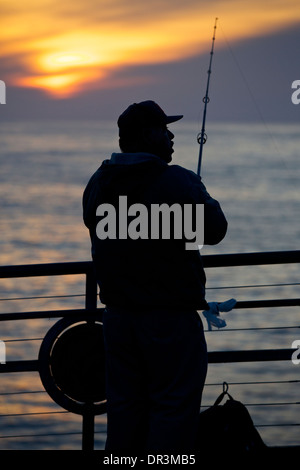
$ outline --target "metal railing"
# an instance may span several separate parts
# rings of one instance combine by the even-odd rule
[[[5,266],[0,267],[0,278],[19,278],[45,276],[85,275],[85,309],[71,309],[4,313],[0,314],[0,322],[9,321],[49,318],[87,318],[100,314],[102,309],[97,307],[98,297],[97,286],[92,262],[73,262],[29,265]],[[293,251],[217,255],[207,255],[202,257],[205,269],[212,268],[243,266],[268,265],[300,263],[300,251]],[[209,351],[208,356],[209,363],[219,363],[263,361],[285,361],[290,360],[294,350],[290,348],[277,348],[273,349],[222,351]],[[300,298],[290,298],[280,299],[238,301],[234,309],[256,309],[270,307],[290,307],[300,306]],[[25,372],[39,371],[39,363],[38,359],[8,361],[0,365],[0,373]],[[94,419],[83,419],[82,440],[83,448],[92,449],[94,440]]]

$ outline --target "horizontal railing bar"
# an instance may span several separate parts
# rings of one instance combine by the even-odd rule
[[[214,255],[202,255],[204,267],[220,267],[233,266],[256,265],[294,263],[300,263],[300,250],[292,251],[257,252],[249,253],[226,254]],[[93,265],[92,261],[84,261],[80,262],[68,262],[24,265],[0,266],[0,278],[6,278],[40,276],[67,275],[72,274],[85,274],[93,269]]]
[[[244,331],[242,332],[255,331],[264,331],[283,330],[300,329],[300,325],[296,325],[298,326],[290,326],[268,327],[264,327],[242,328],[235,328],[217,329],[211,330],[205,329],[204,331],[207,333],[233,332],[237,332]],[[44,337],[39,337],[37,338],[26,338],[10,339],[2,338],[2,341],[7,344],[8,343],[24,342],[35,341],[42,341]]]
[[[80,435],[83,433],[81,432],[69,432],[63,433],[59,432],[61,433],[57,433],[37,434],[32,434],[12,435],[2,435],[1,434],[0,439],[4,439],[17,438],[17,439],[22,438],[33,438],[48,437],[63,436]]]
[[[234,254],[206,255],[202,256],[204,267],[221,267],[234,266],[257,265],[300,263],[300,250],[296,250],[294,251],[287,251],[265,252],[242,253]]]
[[[3,343],[12,343],[19,342],[36,341],[40,341],[44,339],[40,337],[38,338],[26,338],[10,339],[3,339],[1,340],[5,342]]]
[[[72,274],[85,274],[93,270],[93,266],[92,261],[84,261],[80,262],[72,262],[50,263],[41,264],[23,265],[1,266],[0,269],[0,278],[32,277],[39,276],[71,275]]]
[[[64,414],[68,414],[71,412],[67,411],[43,411],[41,412],[34,412],[20,413],[0,414],[0,419],[3,418],[9,418],[7,417],[15,418],[32,416],[51,415]],[[276,402],[272,403],[244,403],[244,406],[249,407],[267,407],[272,406],[270,407],[279,406],[288,406],[299,405],[300,403],[300,402]],[[211,405],[202,405],[201,403],[201,409],[206,409],[211,407]]]
[[[69,316],[73,315],[80,316],[93,313],[94,314],[100,314],[104,311],[104,307],[91,310],[81,309],[66,309],[60,310],[38,311],[28,312],[6,313],[0,313],[0,321],[19,320],[31,319],[44,318],[56,318]],[[233,308],[236,309],[264,308],[271,307],[285,307],[300,306],[300,298],[293,299],[273,299],[269,300],[247,301],[238,301]]]
[[[275,307],[286,307],[299,306],[300,304],[300,298],[297,298],[293,299],[274,299],[266,300],[244,301],[238,301],[234,307],[232,308],[237,309],[260,308]]]
[[[300,405],[300,402],[274,402],[269,403],[245,403],[244,405],[248,407],[263,406],[287,406]]]
[[[0,396],[20,395],[27,394],[47,393],[46,390],[36,390],[32,391],[26,391],[8,392],[4,392],[0,393]]]
[[[34,416],[47,415],[62,414],[66,414],[71,413],[68,411],[46,411],[42,412],[36,412],[20,413],[2,414],[0,414],[0,418],[15,417],[23,417]]]
[[[228,386],[235,385],[267,385],[265,384],[271,385],[276,384],[276,385],[280,384],[282,385],[299,383],[300,381],[300,380],[296,379],[294,380],[289,380],[267,381],[258,381],[236,382],[227,382]],[[48,393],[44,390],[24,390],[22,391],[4,392],[0,392],[0,396],[20,395],[27,394],[37,394],[44,393],[42,394]],[[223,382],[216,382],[214,383],[205,383],[205,387],[210,386],[218,387],[223,385]]]
[[[209,329],[204,329],[205,333],[212,333],[239,332],[266,331],[291,330],[300,329],[300,325],[296,325],[298,326],[290,326],[268,327],[263,327],[241,328],[235,328],[217,329],[207,330]],[[44,337],[38,337],[36,338],[26,338],[10,339],[2,338],[2,341],[7,344],[8,343],[17,343],[33,341],[42,341]],[[99,318],[100,320],[100,315]]]
[[[278,381],[257,381],[237,382],[227,382],[228,385],[257,385],[276,384],[282,384],[299,383],[300,381],[300,380],[280,380]],[[205,386],[222,386],[224,382],[217,382],[215,383],[205,383]]]
[[[0,301],[10,301],[29,300],[48,299],[68,298],[80,297],[84,297],[86,295],[84,294],[70,294],[68,295],[59,295],[39,296],[21,297],[1,298],[0,297]]]
[[[248,350],[226,351],[216,351],[208,352],[208,363],[223,363],[246,362],[257,362],[274,361],[278,361],[291,360],[292,355],[297,349],[290,348],[288,349],[281,349],[259,350]]]
[[[255,427],[285,427],[300,426],[300,423],[276,423],[272,424],[255,424]],[[293,448],[300,449],[300,446],[296,446],[298,445],[294,446],[288,446],[285,448]]]
[[[299,329],[300,327],[300,326],[296,325],[298,326],[289,326],[269,327],[260,327],[240,328],[229,328],[215,329],[207,330],[209,329],[204,329],[205,333],[209,333],[209,334],[213,333],[240,332],[261,331],[288,330],[295,329]],[[23,341],[21,340],[14,340],[17,341]]]
[[[33,438],[38,437],[36,438],[44,437],[67,436],[76,435],[80,435],[83,433],[79,432],[55,432],[57,433],[37,434],[32,434],[12,435],[0,435],[0,439],[20,438]],[[98,430],[93,434],[98,435],[102,434],[106,434],[107,430]]]
[[[76,318],[77,317],[83,318],[81,317],[89,318],[95,315],[101,316],[102,312],[103,312],[104,308],[98,308],[93,310],[83,309],[67,309],[61,310],[39,311],[28,312],[6,313],[0,314],[0,321],[19,320],[37,319],[46,318],[50,318],[72,317]]]
[[[297,380],[289,380],[267,381],[258,381],[236,382],[227,382],[228,386],[235,385],[253,385],[280,384],[282,385],[299,383],[300,381],[300,380],[296,379]],[[20,395],[27,394],[37,394],[44,393],[42,394],[48,393],[44,390],[24,390],[22,391],[4,392],[0,392],[0,396]],[[218,387],[223,385],[223,382],[216,382],[214,383],[205,383],[205,387],[211,386]]]
[[[290,406],[299,405],[300,403],[300,402],[267,402],[265,403],[242,403],[247,407],[267,407],[272,406],[270,407],[279,406]],[[208,408],[209,408],[212,406],[207,404],[203,405],[201,403],[201,409]],[[0,415],[0,417],[4,416],[18,416],[18,414],[13,414],[15,415]]]
[[[299,383],[300,381],[300,380],[280,380],[278,381],[259,381],[237,382],[227,382],[227,384],[231,386],[234,385],[267,385],[265,384],[271,385],[276,384],[276,385],[280,384],[282,385]],[[23,390],[25,391],[4,392],[0,392],[0,396],[5,396],[29,394],[37,394],[44,393],[42,394],[48,393],[44,390],[33,390],[29,391]],[[219,382],[217,383],[205,383],[205,387],[211,386],[218,387],[223,385],[223,382]]]
[[[37,360],[21,360],[16,361],[10,361],[5,364],[0,364],[0,373],[19,372],[34,372],[38,371],[39,361]]]
[[[291,349],[253,350],[223,351],[218,351],[208,352],[208,362],[211,363],[245,362],[253,362],[290,360],[293,353],[299,350],[290,348]],[[13,372],[27,372],[38,371],[39,360],[23,360],[21,361],[10,361],[5,364],[0,364],[0,373]]]
[[[244,285],[218,286],[210,287],[206,287],[206,290],[215,290],[236,289],[240,289],[257,288],[278,287],[298,286],[300,284],[299,282],[295,282],[293,283],[284,283],[266,284],[262,284]]]

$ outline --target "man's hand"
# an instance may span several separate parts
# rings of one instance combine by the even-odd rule
[[[236,304],[236,300],[235,299],[231,299],[221,303],[215,302],[209,302],[208,304],[210,308],[209,310],[206,310],[202,312],[206,319],[208,324],[208,330],[210,331],[212,330],[212,326],[214,326],[218,328],[222,328],[226,326],[226,321],[219,316],[219,312],[228,312],[232,310]]]

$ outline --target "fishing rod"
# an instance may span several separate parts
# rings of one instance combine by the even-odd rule
[[[208,104],[210,100],[208,95],[209,91],[209,88],[211,72],[212,59],[214,52],[215,37],[216,35],[217,22],[218,18],[215,18],[214,31],[212,41],[212,45],[210,55],[210,60],[209,65],[207,82],[206,91],[205,97],[203,98],[204,106],[202,125],[202,127],[201,131],[197,136],[197,140],[200,146],[199,150],[199,154],[197,171],[197,175],[200,176],[202,159],[203,146],[207,140],[207,136],[205,132],[205,125],[207,108],[207,104]]]

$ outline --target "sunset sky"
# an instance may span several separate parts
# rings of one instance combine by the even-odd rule
[[[167,67],[170,63],[170,87],[172,88],[172,67],[203,55],[208,63],[211,39],[215,17],[219,18],[216,47],[220,51],[253,41],[282,35],[286,32],[299,30],[300,22],[299,0],[214,0],[209,1],[197,0],[152,0],[148,2],[117,0],[32,0],[0,0],[1,18],[1,46],[0,55],[1,65],[0,78],[6,82],[8,98],[10,88],[18,94],[25,89],[37,105],[39,100],[46,100],[50,105],[55,101],[63,101],[68,108],[70,101],[78,99],[88,92],[112,94],[116,92],[125,94],[130,89],[143,87],[147,93],[160,82],[159,67]],[[294,42],[295,60],[299,61],[299,43]],[[300,78],[300,66],[299,76],[291,77],[291,81]]]

